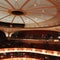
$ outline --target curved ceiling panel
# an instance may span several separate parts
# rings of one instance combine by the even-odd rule
[[[27,27],[41,27],[40,23],[44,22],[47,23],[44,21],[47,21],[51,19],[57,14],[57,10],[56,6],[47,0],[1,0],[3,1],[0,0],[0,22],[5,22],[13,24],[16,23],[20,24],[24,24],[26,28]],[[49,24],[48,26],[50,26]],[[43,25],[42,27],[44,27]]]

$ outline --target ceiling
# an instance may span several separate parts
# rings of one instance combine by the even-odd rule
[[[26,28],[27,27],[47,27],[60,25],[60,0],[1,0],[3,1],[0,0],[0,22],[4,22],[14,24],[18,23],[16,24],[24,24]]]

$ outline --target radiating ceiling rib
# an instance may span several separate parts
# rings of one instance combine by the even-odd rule
[[[25,15],[24,16],[31,20],[39,26],[40,26],[39,23],[38,23],[33,19]]]
[[[10,10],[9,8],[4,7],[0,5],[0,7],[5,9]]]
[[[9,15],[7,15],[1,18],[0,19],[1,20],[11,15],[10,13]]]
[[[27,9],[34,7],[34,5],[36,2],[36,0],[35,0],[33,4],[28,7]]]
[[[34,20],[36,17],[36,21],[38,19],[46,20],[44,19],[39,16],[37,17],[38,16],[33,16]],[[34,19],[34,17],[35,17],[35,18]]]
[[[11,25],[16,17],[16,15],[15,15],[12,20],[11,23]]]
[[[16,5],[19,9],[19,5],[17,1],[16,0]]]
[[[57,4],[54,3],[53,0],[46,0],[48,1],[55,5],[57,9],[57,6],[58,8]],[[57,1],[58,0],[56,0],[56,1]]]
[[[41,13],[37,12],[30,11],[27,13],[34,14],[42,14],[50,16],[54,16],[56,14],[52,14],[40,12]]]
[[[57,8],[54,6],[42,6],[42,7],[30,8],[26,10],[34,10],[39,9],[50,8]]]
[[[25,25],[24,18],[23,20],[22,16],[19,16],[23,22]]]
[[[15,15],[12,20],[11,23],[11,25],[16,17],[16,15]]]
[[[30,0],[27,0],[21,7],[19,10],[23,8]]]
[[[9,11],[4,10],[0,10],[0,11],[7,12]]]
[[[58,6],[51,0],[46,0],[52,3],[54,6],[55,4],[55,6],[57,9],[57,14],[53,17],[55,18],[58,14],[59,13]]]
[[[13,5],[7,0],[4,0],[14,9],[15,9]]]

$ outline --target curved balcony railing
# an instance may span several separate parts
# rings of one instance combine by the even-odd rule
[[[0,49],[0,59],[2,59],[6,58],[4,59],[9,58],[21,57],[30,58],[34,58],[38,59],[45,56],[51,56],[49,57],[54,56],[52,57],[56,56],[54,57],[60,57],[60,52],[56,51],[48,50],[41,49],[29,48],[2,48],[4,49]]]

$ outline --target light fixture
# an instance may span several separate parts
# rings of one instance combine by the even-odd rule
[[[57,39],[55,39],[54,42],[59,42],[59,40]]]
[[[12,11],[11,13],[14,15],[24,15],[24,12],[20,11],[16,10],[18,11]]]
[[[42,13],[45,13],[45,10],[42,10]]]
[[[58,36],[58,39],[60,39],[60,36]]]
[[[17,1],[19,0],[14,0]]]
[[[34,6],[36,7],[37,5],[35,2]]]

